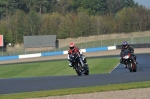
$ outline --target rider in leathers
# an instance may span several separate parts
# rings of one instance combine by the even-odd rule
[[[75,52],[76,53],[78,53],[83,60],[84,63],[87,64],[86,59],[81,50],[77,47],[76,47],[74,43],[70,43],[70,49],[68,51],[68,56],[69,66],[72,67],[72,61],[70,59],[70,55]]]
[[[127,65],[123,62],[125,62],[123,58],[122,59],[122,54],[125,50],[129,50],[134,59],[136,64],[138,64],[136,61],[136,56],[134,54],[134,49],[135,48],[131,47],[126,41],[122,43],[122,46],[120,56],[121,56],[120,63]],[[126,68],[127,68],[127,67],[126,66]]]

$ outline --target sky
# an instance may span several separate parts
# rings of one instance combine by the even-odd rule
[[[139,5],[142,5],[146,7],[146,8],[150,8],[150,0],[135,0],[133,1],[138,2]]]

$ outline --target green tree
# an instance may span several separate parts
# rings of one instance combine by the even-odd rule
[[[121,32],[128,32],[137,31],[146,30],[149,23],[148,24],[149,20],[148,22],[149,18],[149,14],[147,10],[148,9],[146,9],[143,7],[137,7],[131,8],[133,7],[127,7],[129,8],[125,8],[117,13],[116,18],[116,19],[119,24],[117,25],[121,25]]]
[[[41,25],[39,32],[41,35],[49,35],[50,33],[51,28],[50,25],[50,21],[51,23],[50,18],[50,14],[45,14],[42,16]]]
[[[74,17],[70,14],[67,14],[66,16],[62,18],[62,21],[59,28],[58,35],[57,34],[58,38],[64,39],[68,37],[71,37],[72,34],[74,34],[73,31],[73,26],[72,17]]]
[[[13,42],[18,43],[22,43],[23,41],[23,37],[26,31],[25,24],[26,26],[25,22],[26,16],[24,12],[20,10],[18,10],[12,17],[12,23],[11,30],[13,35],[12,36]]]
[[[46,13],[47,12],[48,2],[49,4],[48,0],[35,0],[34,3],[34,9],[37,9],[35,10],[41,14],[42,13]]]
[[[29,36],[34,35],[38,35],[39,34],[39,30],[41,25],[41,15],[40,15],[34,11],[32,9],[28,15],[27,20],[27,26],[26,30],[27,30]]]
[[[90,32],[90,27],[91,29],[90,24],[90,18],[88,14],[84,12],[80,12],[79,14],[78,12],[78,16],[76,20],[75,22],[74,20],[75,24],[74,22],[74,27],[75,37],[84,36],[89,36]]]
[[[0,0],[0,14],[1,18],[3,17],[7,17],[10,13],[11,16],[18,8],[17,7],[18,2],[17,4],[17,0]]]
[[[40,13],[47,13],[48,11],[48,6],[50,2],[48,1],[50,0],[18,0],[18,5],[19,9],[21,9],[27,13],[31,11],[32,10],[33,10]]]
[[[138,6],[136,3],[135,4],[133,0],[106,0],[107,8],[108,12],[111,16],[112,13],[113,15],[117,13],[119,11],[125,7],[133,7]]]
[[[60,0],[57,4],[56,8],[58,12],[64,15],[67,13],[68,13],[72,10],[71,9],[72,0]]]
[[[90,22],[91,20],[90,24],[91,28],[89,36],[90,35],[100,35],[100,23],[99,16],[97,15],[95,16],[90,16]]]
[[[132,22],[132,17],[128,16],[132,14],[132,9],[130,6],[129,8],[125,8],[119,12],[117,14],[116,18],[119,23],[121,23],[121,28],[122,26],[121,30],[123,30],[120,32],[127,32],[127,33],[131,31],[131,25],[133,21]]]
[[[40,30],[41,34],[54,35],[59,35],[58,32],[60,25],[62,21],[62,17],[61,14],[57,13],[53,13],[51,14],[47,14],[43,16],[42,24],[41,25]]]
[[[104,0],[73,0],[72,7],[74,11],[79,12],[84,11],[89,13],[93,15],[98,14],[104,14],[104,13],[106,9],[106,1]]]

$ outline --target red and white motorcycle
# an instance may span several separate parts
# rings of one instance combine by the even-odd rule
[[[122,57],[126,66],[129,70],[131,72],[136,72],[137,70],[137,65],[135,61],[133,56],[132,55],[129,50],[125,50],[122,54]]]

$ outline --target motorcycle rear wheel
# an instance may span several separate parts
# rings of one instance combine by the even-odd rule
[[[89,75],[89,69],[87,64],[85,67],[85,73],[83,74],[88,75]]]
[[[133,72],[136,72],[137,70],[137,66],[133,61],[132,64],[133,68],[132,66],[133,70]]]

